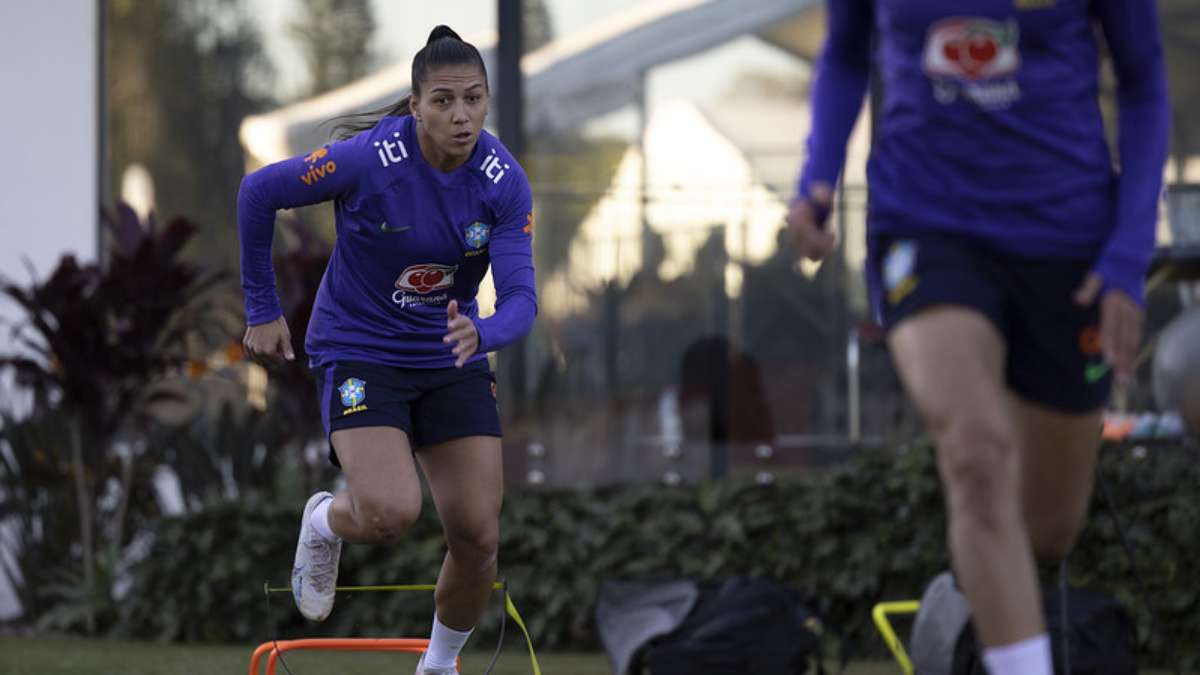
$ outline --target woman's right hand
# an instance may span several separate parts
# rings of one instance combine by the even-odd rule
[[[794,245],[802,257],[816,261],[823,260],[836,247],[837,235],[828,225],[824,216],[829,213],[832,205],[832,188],[826,183],[814,183],[808,199],[797,199],[792,205],[786,220]]]
[[[273,321],[263,324],[248,326],[243,339],[243,346],[246,353],[257,362],[261,363],[278,361],[282,359],[289,361],[296,359],[292,348],[290,332],[284,317],[280,316]]]

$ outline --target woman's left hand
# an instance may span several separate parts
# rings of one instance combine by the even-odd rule
[[[444,343],[455,345],[451,352],[458,357],[454,366],[460,369],[475,352],[480,344],[477,331],[473,321],[468,317],[459,314],[457,300],[451,300],[447,306],[447,313],[448,317],[447,326],[448,332],[443,338]]]
[[[1137,355],[1142,336],[1143,309],[1124,292],[1116,289],[1108,289],[1100,298],[1100,339],[1102,352],[1105,360],[1112,368],[1119,384],[1127,387],[1133,382]],[[1075,302],[1081,306],[1091,305],[1103,289],[1103,280],[1097,273],[1090,273],[1075,295]]]

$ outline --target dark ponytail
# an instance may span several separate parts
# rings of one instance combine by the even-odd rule
[[[455,40],[462,41],[461,37],[452,29],[445,25],[437,25],[431,32],[427,40],[426,47],[432,44],[436,41],[445,38],[451,38]]]
[[[406,95],[396,103],[378,109],[357,113],[353,113],[332,118],[321,123],[321,125],[336,122],[331,130],[331,137],[335,140],[345,140],[374,127],[383,118],[389,116],[399,117],[411,114],[410,103],[410,94]]]
[[[379,109],[336,117],[326,122],[336,121],[331,133],[336,140],[343,140],[374,127],[384,116],[402,116],[411,114],[410,100],[413,94],[420,95],[422,82],[426,80],[430,71],[435,68],[451,65],[473,64],[479,68],[484,77],[485,87],[487,80],[487,71],[481,55],[475,46],[462,40],[454,30],[445,25],[438,25],[431,32],[425,46],[413,56],[411,75],[411,94],[406,95],[396,103]]]

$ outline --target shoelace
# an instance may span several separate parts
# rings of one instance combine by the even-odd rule
[[[304,544],[309,551],[310,569],[309,580],[314,590],[320,593],[327,593],[333,590],[333,569],[335,545],[320,539],[318,534]]]

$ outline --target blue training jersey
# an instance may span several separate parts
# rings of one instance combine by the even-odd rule
[[[829,35],[817,64],[813,93],[813,126],[797,196],[807,196],[814,182],[835,183],[844,162],[846,142],[861,107],[870,72],[872,33],[877,34],[876,62],[883,86],[882,112],[868,167],[870,232],[896,234],[930,229],[974,234],[1003,252],[1024,256],[1090,259],[1108,288],[1119,288],[1141,302],[1145,275],[1153,250],[1163,167],[1168,149],[1169,106],[1155,1],[1149,0],[831,0],[828,4]],[[1111,52],[1118,81],[1119,171],[1110,157],[1099,108],[1097,23]]]
[[[447,332],[447,303],[457,299],[460,313],[473,319],[481,342],[472,362],[522,337],[530,330],[537,308],[531,241],[533,222],[531,190],[523,170],[498,139],[483,130],[468,162],[451,172],[442,172],[428,164],[421,153],[412,116],[384,117],[374,128],[301,156],[264,167],[244,177],[238,197],[238,224],[242,247],[241,262],[248,325],[267,323],[282,315],[271,264],[271,248],[276,210],[335,200],[337,240],[316,297],[304,346],[314,367],[340,360],[360,360],[405,367],[429,368],[452,367],[456,359],[442,339]],[[480,320],[475,296],[490,263],[497,292],[496,314]]]

